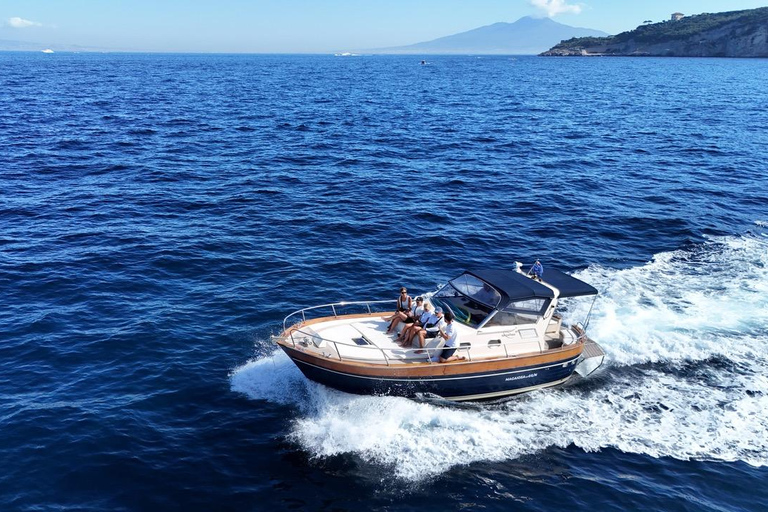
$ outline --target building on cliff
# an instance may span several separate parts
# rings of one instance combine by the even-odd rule
[[[679,12],[674,12],[676,13],[671,14],[671,21],[677,21],[683,18],[684,18],[684,14]]]

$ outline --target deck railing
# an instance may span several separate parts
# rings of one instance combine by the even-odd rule
[[[379,347],[373,344],[363,345],[342,342],[321,337],[317,333],[302,330],[303,325],[308,321],[308,313],[316,313],[323,310],[327,313],[332,313],[332,317],[340,317],[339,311],[344,311],[344,315],[354,314],[354,309],[362,310],[360,314],[366,314],[370,316],[379,315],[394,310],[390,307],[383,307],[384,303],[392,307],[392,301],[365,301],[332,303],[309,307],[298,310],[285,317],[283,324],[283,336],[275,338],[285,338],[289,336],[294,347],[298,344],[320,341],[333,345],[337,356],[340,361],[358,359],[351,357],[343,358],[338,345],[351,347],[358,349],[372,350],[380,352],[386,365],[390,366],[390,359],[395,359],[386,352],[398,351],[408,353],[414,353],[419,350],[423,351],[425,356],[431,361],[432,357],[442,352],[445,347],[435,348],[402,348],[392,349]],[[472,360],[469,352],[470,346],[459,346],[456,351],[466,351],[467,360]],[[304,338],[297,342],[295,337],[296,333]],[[329,316],[321,314],[312,318],[323,318]]]
[[[283,331],[287,330],[289,326],[306,322],[307,318],[307,312],[325,309],[330,311],[334,317],[339,317],[338,309],[351,307],[355,308],[359,308],[371,315],[376,312],[381,313],[387,312],[385,308],[381,307],[385,304],[392,304],[393,301],[387,300],[380,300],[378,301],[368,301],[340,302],[308,307],[296,311],[286,316],[283,322]],[[300,321],[295,317],[302,316]],[[371,305],[374,305],[374,309],[372,309]]]
[[[335,354],[328,353],[327,357],[335,357],[339,360],[362,361],[370,362],[372,358],[366,358],[343,356],[338,346],[352,347],[357,350],[371,350],[379,352],[385,364],[389,367],[391,359],[403,362],[409,359],[394,358],[395,351],[399,355],[415,353],[420,350],[424,352],[419,359],[425,356],[431,361],[432,357],[442,352],[445,347],[433,348],[382,348],[372,343],[363,345],[324,338],[312,330],[304,329],[304,325],[308,320],[331,317],[337,318],[343,315],[358,314],[369,316],[376,316],[393,311],[392,301],[365,301],[332,303],[309,307],[298,310],[285,317],[283,324],[283,332],[281,337],[274,337],[280,339],[290,339],[293,346],[300,344],[305,346],[309,343],[313,343],[319,347],[323,341],[333,347]],[[572,327],[577,336],[575,343],[586,341],[586,337],[582,324],[577,324]],[[469,344],[457,347],[457,351],[464,354],[468,361],[472,361]],[[514,344],[504,341],[499,344],[503,349],[505,358],[511,357],[508,345]],[[545,349],[540,347],[540,354]],[[361,337],[365,337],[361,332]]]

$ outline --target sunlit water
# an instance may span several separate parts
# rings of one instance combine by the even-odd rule
[[[0,507],[6,510],[65,508],[104,510],[185,509],[189,510],[328,509],[440,509],[471,508],[550,510],[762,510],[768,462],[768,176],[768,63],[762,60],[463,58],[434,57],[426,67],[410,57],[179,56],[0,53],[0,271],[1,395],[3,472],[0,476]],[[292,309],[331,301],[391,298],[402,283],[418,294],[473,266],[508,266],[537,257],[592,284],[600,291],[588,330],[608,353],[606,365],[590,379],[494,403],[456,405],[437,400],[351,396],[309,382],[269,340]],[[590,304],[572,300],[565,318],[582,320]]]

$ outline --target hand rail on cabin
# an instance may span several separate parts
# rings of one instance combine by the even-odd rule
[[[586,331],[584,327],[581,323],[582,322],[578,322],[570,326],[571,328],[578,336],[575,342],[583,341],[588,339],[586,335]]]

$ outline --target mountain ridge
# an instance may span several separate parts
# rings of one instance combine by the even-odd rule
[[[596,37],[608,35],[601,31],[561,24],[549,18],[535,18],[527,16],[512,22],[499,22],[458,33],[423,42],[402,46],[375,49],[360,50],[365,53],[396,54],[538,54],[560,41],[574,37],[589,36]]]

